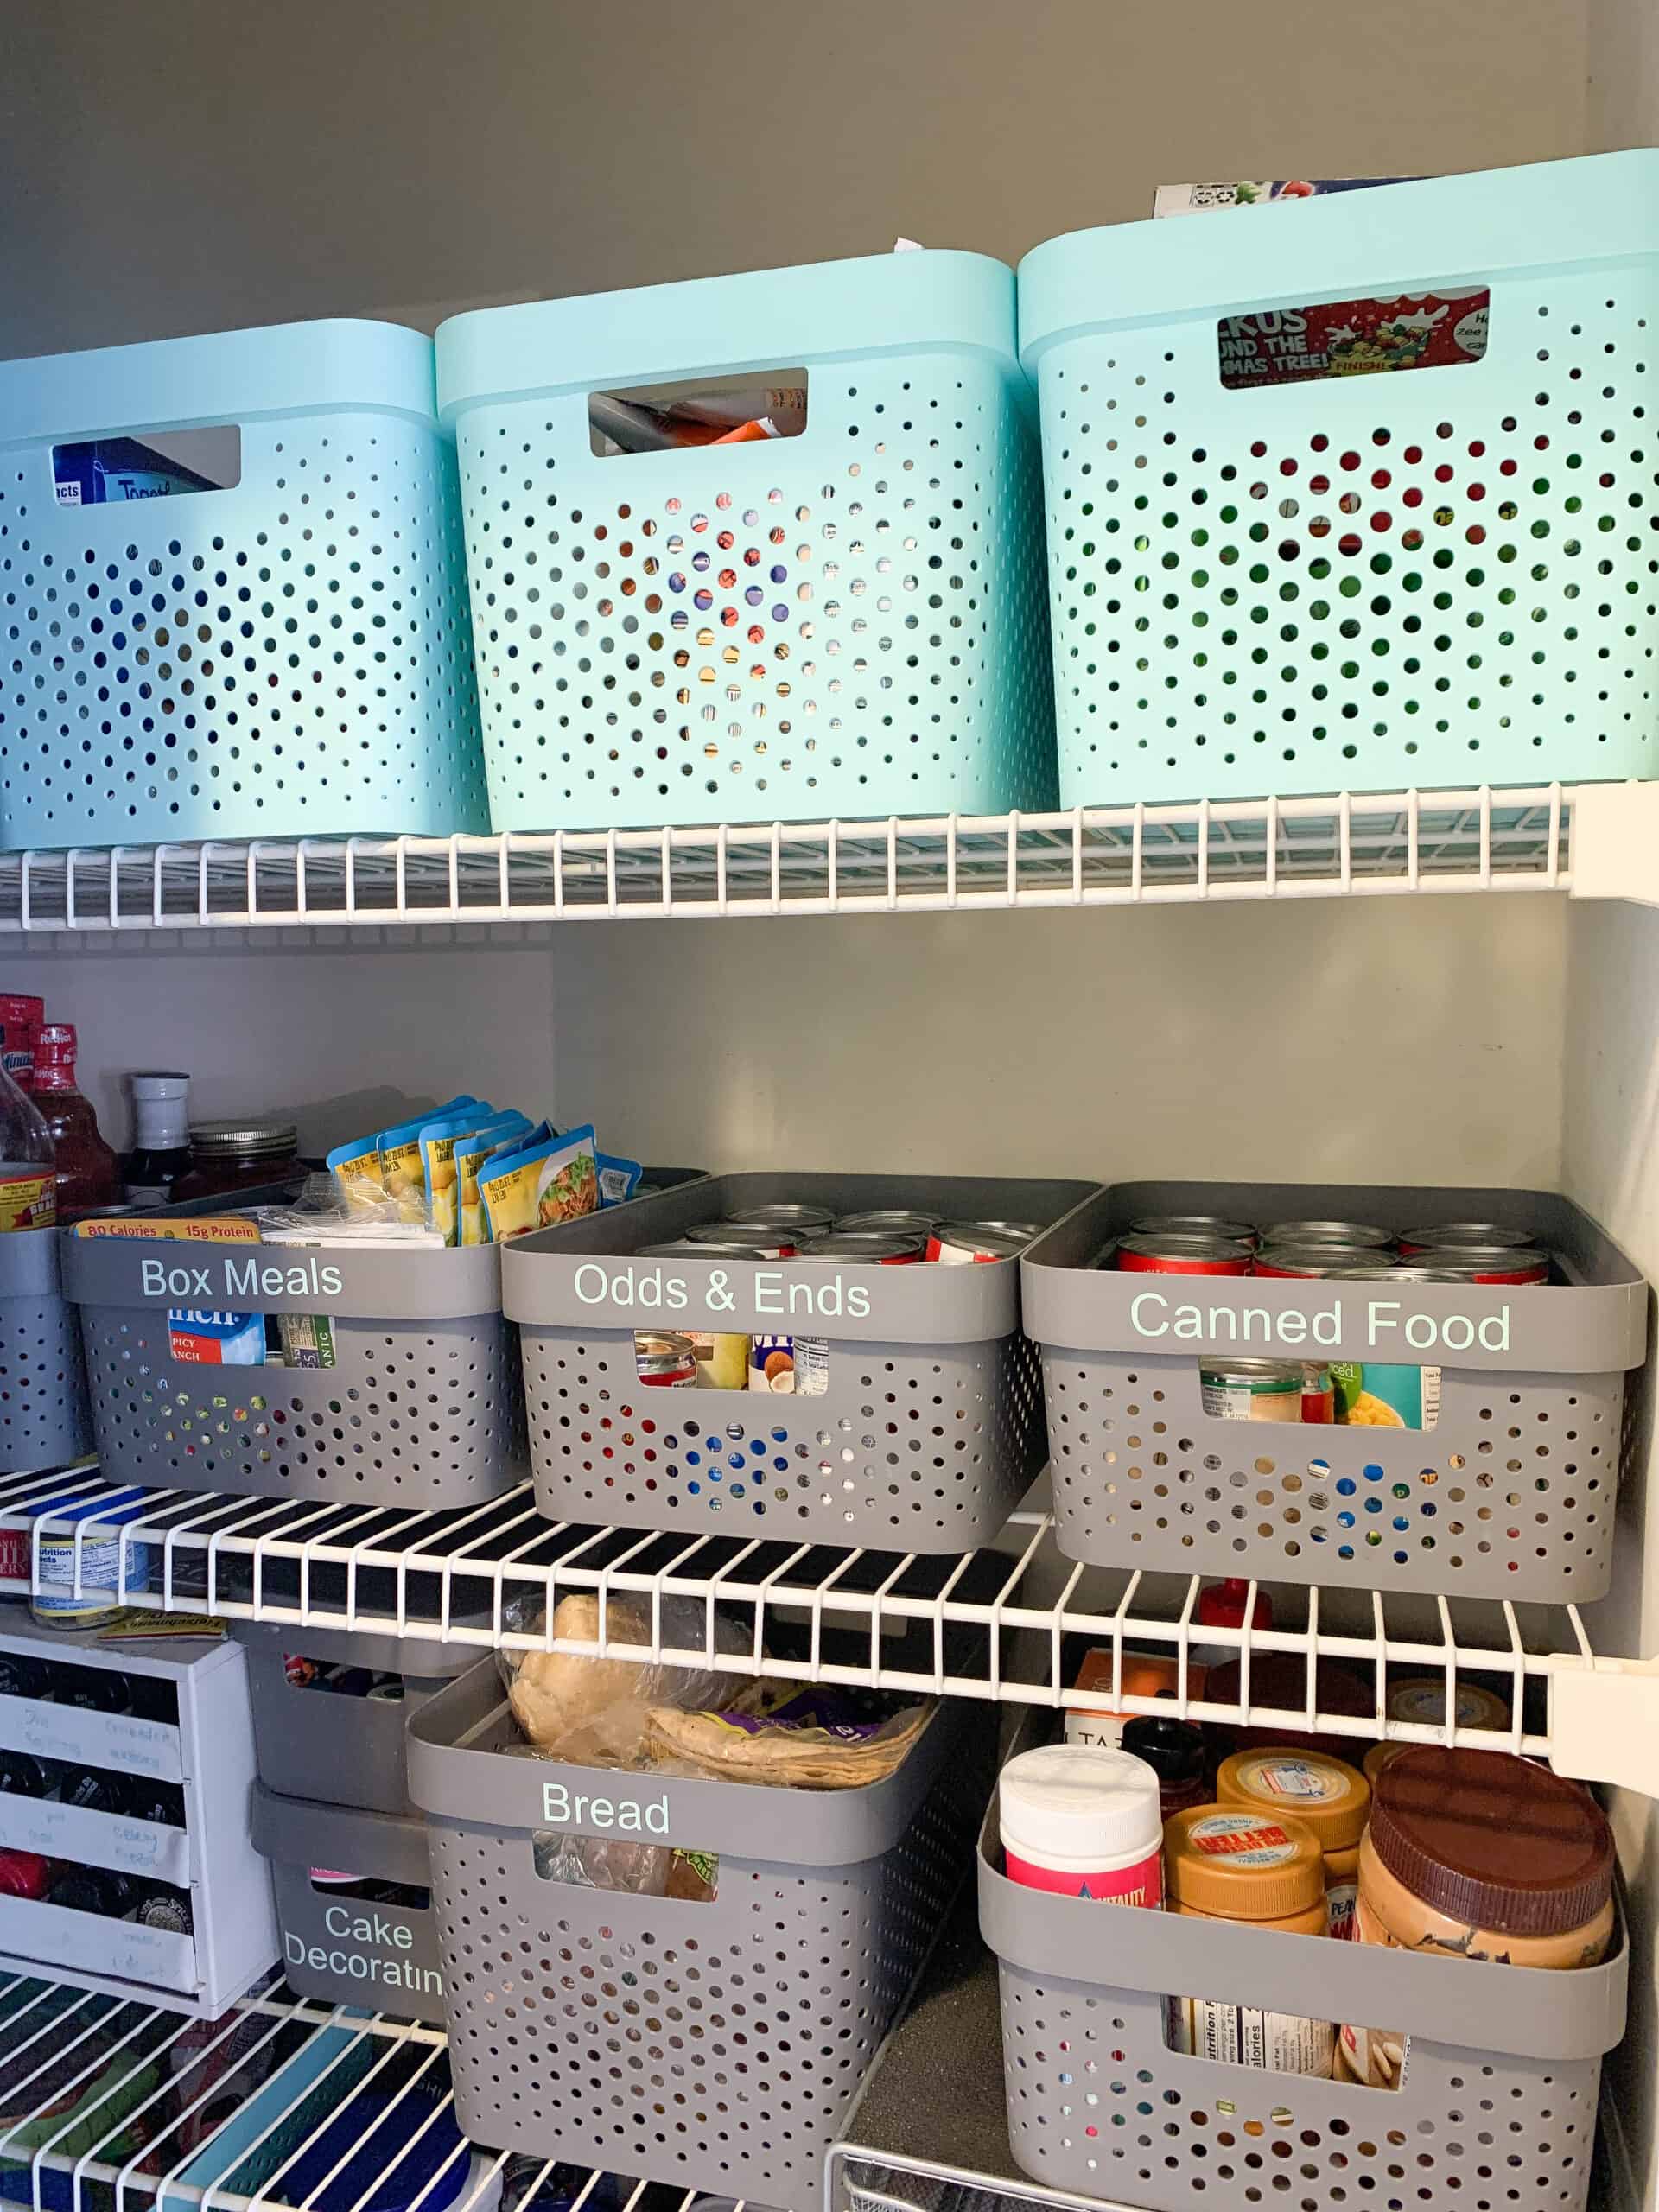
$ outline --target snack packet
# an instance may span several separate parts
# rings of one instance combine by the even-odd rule
[[[596,1155],[601,1208],[620,1205],[638,1195],[643,1175],[643,1168],[639,1162],[601,1154]]]
[[[453,1157],[455,1171],[459,1243],[463,1246],[482,1245],[491,1239],[478,1185],[478,1173],[484,1161],[494,1154],[518,1149],[548,1132],[544,1122],[533,1128],[524,1115],[512,1110],[469,1131],[457,1134]]]
[[[590,1214],[599,1207],[597,1160],[592,1124],[540,1141],[489,1161],[478,1175],[479,1187],[492,1240],[499,1243],[531,1230],[549,1226]]]
[[[341,1196],[349,1209],[365,1202],[376,1205],[385,1198],[385,1186],[380,1167],[378,1135],[371,1135],[334,1147],[325,1155],[327,1167],[334,1176]]]
[[[481,1106],[477,1111],[462,1112],[451,1116],[435,1117],[422,1126],[418,1139],[424,1187],[427,1220],[442,1233],[446,1245],[454,1247],[459,1242],[458,1185],[454,1158],[457,1139],[479,1126],[479,1114],[493,1111]]]
[[[378,1141],[381,1182],[385,1193],[396,1201],[402,1218],[425,1223],[429,1216],[420,1143],[421,1130],[434,1122],[448,1120],[470,1110],[481,1112],[480,1103],[464,1093],[428,1113],[381,1132]]]

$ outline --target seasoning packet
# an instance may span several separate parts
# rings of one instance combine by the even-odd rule
[[[454,1159],[457,1140],[480,1125],[480,1116],[493,1117],[494,1109],[481,1105],[478,1109],[448,1116],[435,1117],[422,1126],[418,1138],[428,1222],[442,1234],[445,1245],[454,1248],[459,1243],[458,1184]]]
[[[643,1175],[641,1163],[598,1153],[596,1156],[601,1208],[620,1205],[638,1195]]]
[[[592,1124],[538,1142],[488,1162],[477,1179],[492,1240],[499,1243],[531,1230],[554,1225],[594,1212],[599,1205],[597,1158]]]
[[[454,1156],[455,1168],[459,1242],[461,1246],[483,1245],[492,1240],[477,1179],[483,1163],[493,1155],[514,1151],[550,1133],[544,1122],[533,1127],[524,1115],[512,1110],[456,1137]]]

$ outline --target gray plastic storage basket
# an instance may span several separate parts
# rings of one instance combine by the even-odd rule
[[[410,1724],[410,1791],[427,1813],[458,2123],[473,2140],[768,2204],[804,2208],[817,2196],[823,2161],[885,2030],[903,2000],[963,1870],[988,1780],[981,1716],[941,1706],[906,1763],[888,1780],[862,1790],[807,1791],[604,1770],[499,1754],[517,1736],[497,1686],[478,1669],[429,1702]],[[710,1901],[626,1894],[540,1879],[532,1840],[537,1832],[611,1833],[635,1808],[643,1840],[719,1853],[718,1894]]]
[[[341,1246],[277,1248],[136,1238],[64,1239],[65,1294],[79,1306],[99,1452],[111,1479],[160,1487],[431,1509],[476,1504],[523,1478],[523,1409],[516,1338],[501,1314],[497,1248],[370,1252]],[[337,1363],[330,1368],[194,1365],[174,1358],[168,1312],[327,1313],[331,1321]]]
[[[1058,1543],[1067,1556],[1095,1565],[1542,1602],[1591,1599],[1605,1593],[1610,1577],[1625,1372],[1644,1359],[1647,1286],[1633,1265],[1580,1211],[1557,1195],[1508,1191],[1144,1182],[1115,1186],[1073,1211],[1021,1262],[1027,1328],[1042,1347]],[[1477,1217],[1531,1232],[1558,1256],[1564,1282],[1522,1287],[1129,1273],[1091,1262],[1133,1220],[1179,1212],[1258,1220],[1340,1217],[1398,1230],[1436,1218]],[[1439,1423],[1429,1429],[1226,1420],[1204,1411],[1199,1364],[1214,1355],[1377,1361],[1442,1360]]]
[[[759,1173],[714,1177],[630,1207],[515,1240],[503,1255],[503,1306],[521,1327],[531,1458],[540,1510],[560,1520],[699,1533],[716,1529],[929,1554],[954,1553],[991,1539],[1041,1466],[1045,1446],[1035,1351],[1020,1332],[1015,1262],[944,1266],[702,1260],[694,1255],[630,1264],[632,1254],[751,1205],[802,1199],[842,1212],[899,1206],[935,1208],[954,1218],[1053,1221],[1094,1186],[1056,1180]],[[827,1345],[825,1388],[819,1395],[640,1386],[635,1365],[634,1332],[667,1328],[813,1334]]]
[[[0,1473],[23,1473],[62,1465],[92,1450],[92,1429],[77,1317],[61,1294],[59,1230],[45,1229],[0,1236]]]
[[[480,1662],[480,1646],[345,1629],[237,1619],[232,1631],[246,1647],[257,1762],[261,1783],[279,1795],[393,1815],[410,1811],[404,1741],[407,1716],[456,1675]],[[289,1681],[285,1656],[293,1653],[404,1677],[402,1701],[337,1694]]]
[[[1237,2212],[1280,2204],[1304,2212],[1461,2204],[1470,2212],[1584,2212],[1590,2178],[1602,2056],[1624,2033],[1628,1958],[1624,1942],[1604,1965],[1566,1973],[1475,1963],[1169,1913],[1112,1907],[1018,1885],[1003,1876],[995,1799],[982,1829],[978,1870],[982,1933],[998,1957],[1010,2146],[1020,2168],[1049,2189],[1122,2199],[1151,2212]],[[1164,1999],[1197,1995],[1300,2018],[1403,2027],[1409,2038],[1402,2085],[1394,2091],[1187,2056],[1166,2046]]]
[[[355,1874],[362,1879],[429,1891],[426,1833],[418,1817],[402,1817],[280,1796],[259,1783],[251,1792],[251,1831],[254,1847],[270,1861],[287,1980],[296,1995],[435,2023],[443,2018],[443,1986],[433,1909],[332,1895],[312,1885],[312,1868]]]

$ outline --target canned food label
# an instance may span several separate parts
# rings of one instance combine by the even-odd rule
[[[1229,2063],[1329,2078],[1333,2069],[1336,2035],[1334,2024],[1202,1998],[1172,1998],[1166,2001],[1166,2044],[1176,2052]]]
[[[1351,1426],[1427,1431],[1437,1427],[1440,1405],[1442,1371],[1438,1366],[1421,1367],[1367,1361],[1332,1363],[1331,1372],[1336,1395],[1336,1420]]]
[[[40,1589],[31,1600],[37,1612],[67,1614],[105,1611],[120,1586],[121,1537],[87,1539],[80,1547],[79,1569],[81,1594],[73,1594],[77,1567],[74,1538],[44,1538],[40,1544],[38,1583],[66,1585],[60,1591]],[[149,1544],[126,1538],[126,1588],[129,1592],[146,1590],[150,1580],[151,1556]]]
[[[1218,369],[1222,385],[1228,390],[1263,389],[1304,380],[1478,363],[1487,349],[1491,306],[1489,288],[1401,294],[1389,298],[1359,298],[1265,309],[1220,318],[1217,326]]]
[[[751,1392],[810,1396],[824,1395],[829,1383],[829,1351],[827,1340],[809,1337],[758,1335],[752,1341],[748,1369],[748,1387]]]

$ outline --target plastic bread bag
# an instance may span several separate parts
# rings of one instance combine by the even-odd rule
[[[655,1704],[645,1719],[645,1750],[653,1767],[743,1783],[820,1789],[863,1787],[887,1778],[903,1764],[937,1710],[938,1700],[907,1702],[890,1694],[852,1688],[815,1687],[803,1690],[785,1682],[753,1682],[702,1709],[688,1709],[683,1700]]]
[[[478,1183],[492,1241],[502,1243],[512,1236],[587,1216],[598,1210],[600,1200],[594,1131],[589,1124],[561,1135],[547,1138],[486,1162],[479,1172]]]
[[[654,1711],[709,1705],[721,1697],[734,1676],[720,1670],[620,1657],[548,1650],[501,1650],[497,1655],[512,1715],[528,1746],[538,1753],[582,1764],[641,1770],[647,1759],[646,1727]],[[706,1614],[701,1600],[666,1594],[658,1602],[660,1637],[652,1637],[652,1599],[634,1592],[611,1592],[605,1608],[606,1642],[621,1648],[660,1645],[690,1651],[706,1647]],[[560,1641],[598,1643],[601,1625],[598,1594],[571,1592],[557,1602],[551,1632]],[[715,1648],[719,1654],[738,1660],[753,1653],[753,1636],[718,1613],[714,1618]],[[538,1608],[534,1616],[508,1623],[531,1634],[543,1630],[544,1617]]]
[[[257,1208],[252,1214],[264,1243],[296,1245],[332,1243],[425,1245],[435,1241],[425,1224],[406,1222],[397,1201],[364,1183],[348,1198],[342,1194],[337,1178],[315,1173],[308,1178],[296,1203]]]

